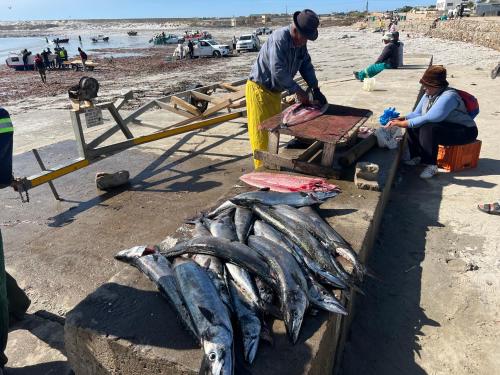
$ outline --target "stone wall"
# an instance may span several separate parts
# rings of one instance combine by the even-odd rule
[[[400,22],[399,27],[401,33],[419,33],[427,36],[445,39],[467,42],[495,49],[500,51],[500,18],[497,20],[483,20],[463,18],[458,20],[439,21],[435,28],[430,28],[434,20],[419,20]]]

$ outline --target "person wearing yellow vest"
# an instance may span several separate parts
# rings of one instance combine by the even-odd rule
[[[313,92],[313,98],[321,104],[327,104],[326,99],[318,87],[318,81],[307,48],[307,40],[315,41],[318,35],[319,18],[315,12],[309,9],[294,12],[292,24],[284,27],[273,32],[262,47],[252,69],[246,85],[246,97],[248,129],[252,152],[256,150],[267,150],[268,144],[268,133],[257,128],[265,120],[281,112],[281,92],[286,90],[291,94],[296,94],[298,100],[306,105],[309,101],[308,95],[294,80],[295,75],[299,72]],[[256,169],[262,165],[261,161],[254,159],[254,165]]]
[[[30,304],[30,301],[22,289],[20,289],[15,280],[6,272],[5,267],[2,236],[0,230],[0,374],[3,374],[3,368],[7,362],[7,358],[4,353],[6,348],[7,342],[9,323],[9,315],[14,319],[21,320]],[[0,107],[0,189],[11,186],[16,189],[17,183],[13,177],[12,170],[13,136],[14,128],[9,114],[4,108]]]

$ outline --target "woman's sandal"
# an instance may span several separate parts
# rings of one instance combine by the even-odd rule
[[[493,202],[495,203],[491,203],[479,204],[478,207],[479,210],[486,213],[496,215],[500,215],[500,203],[498,202]]]

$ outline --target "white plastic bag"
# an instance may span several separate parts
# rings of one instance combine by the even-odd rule
[[[375,132],[376,138],[377,136],[378,146],[382,148],[386,147],[390,149],[394,149],[398,147],[398,143],[402,136],[402,129],[398,127],[392,127],[388,128],[384,127],[379,127]]]

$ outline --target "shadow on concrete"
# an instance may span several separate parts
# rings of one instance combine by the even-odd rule
[[[66,346],[69,353],[85,361],[89,359],[93,362],[101,360],[94,357],[95,353],[87,350],[85,344],[86,340],[106,340],[110,342],[109,348],[117,355],[122,351],[122,344],[127,351],[133,350],[139,357],[156,346],[155,355],[167,358],[176,358],[177,362],[190,368],[201,363],[202,352],[197,343],[182,326],[176,314],[167,301],[157,290],[143,290],[152,286],[151,281],[134,269],[128,269],[115,277],[116,282],[106,283],[85,298],[66,317]],[[302,374],[312,359],[311,348],[306,342],[329,317],[326,313],[306,317],[299,340],[294,346],[285,333],[282,322],[276,321],[273,326],[274,336],[274,345],[261,341],[254,365],[247,365],[241,356],[241,341],[237,325],[233,325],[235,332],[235,360],[238,367],[236,374],[254,374],[275,373]],[[73,348],[78,344],[78,350]],[[148,355],[143,361],[148,361]],[[131,359],[134,363],[138,359]],[[135,349],[133,345],[140,346]],[[137,286],[133,287],[126,284]]]
[[[125,191],[143,191],[151,193],[187,191],[192,192],[200,192],[212,189],[221,185],[220,181],[209,180],[211,173],[223,173],[226,165],[248,158],[250,154],[240,156],[228,154],[217,154],[221,159],[208,164],[209,160],[205,161],[202,166],[192,169],[186,164],[196,157],[209,154],[210,150],[228,141],[236,138],[246,133],[246,129],[235,134],[222,137],[212,144],[194,150],[179,158],[175,153],[183,153],[180,148],[194,138],[198,133],[187,133],[165,152],[148,165],[142,169],[130,180],[129,184],[95,196],[85,201],[80,202],[66,210],[50,218],[49,227],[60,227],[73,222],[78,215],[97,205],[103,205],[109,199]],[[135,159],[128,154],[132,152],[136,155],[141,151],[133,150],[123,152],[119,155],[131,160]],[[96,163],[97,167],[106,165],[106,160]],[[206,141],[202,140],[200,146]]]
[[[7,375],[74,375],[73,371],[69,369],[68,363],[65,361],[55,361],[51,362],[48,362],[31,366],[27,366],[20,368],[9,368],[8,365],[5,371],[3,372]]]
[[[419,179],[417,171],[408,171],[399,185],[394,188],[384,214],[380,231],[367,266],[382,277],[383,281],[367,279],[363,287],[367,297],[362,297],[356,301],[355,315],[345,350],[340,373],[344,375],[372,374],[395,375],[422,375],[427,373],[415,360],[420,351],[419,337],[423,335],[421,327],[428,326],[439,327],[440,323],[427,316],[425,311],[420,307],[422,269],[421,264],[425,257],[426,235],[430,228],[444,226],[438,220],[439,208],[444,184],[427,182]]]

